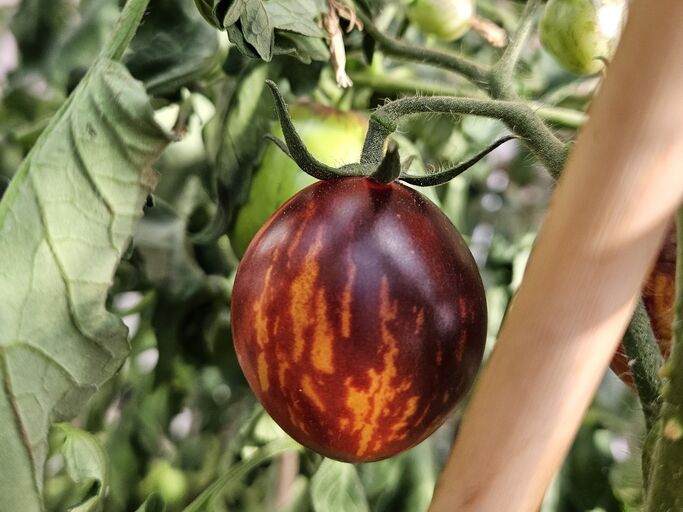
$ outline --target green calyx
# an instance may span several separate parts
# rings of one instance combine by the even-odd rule
[[[370,128],[367,133],[360,162],[333,167],[317,160],[308,149],[293,124],[285,102],[276,84],[269,80],[265,82],[272,92],[278,116],[284,137],[284,141],[272,136],[266,137],[272,141],[307,174],[317,179],[322,180],[344,177],[363,176],[383,184],[388,184],[398,180],[417,186],[432,186],[444,184],[468,169],[501,144],[517,137],[509,135],[498,140],[470,159],[449,169],[427,176],[415,176],[403,172],[398,147],[395,143],[390,143],[386,152],[383,153],[386,139],[397,127],[396,121],[391,115],[384,119],[382,110],[390,107],[391,103],[377,110],[370,120]]]

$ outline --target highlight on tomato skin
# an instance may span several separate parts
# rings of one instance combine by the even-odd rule
[[[415,190],[401,184],[379,185],[363,177],[322,181],[309,186],[285,204],[264,225],[249,246],[237,272],[232,299],[233,337],[238,360],[252,389],[274,420],[297,441],[324,455],[348,462],[367,462],[390,457],[419,443],[440,426],[471,386],[482,359],[486,335],[486,307],[484,291],[477,267],[461,236],[440,209]]]

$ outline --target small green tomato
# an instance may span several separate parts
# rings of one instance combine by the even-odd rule
[[[152,460],[150,468],[147,474],[139,484],[139,494],[143,499],[153,493],[159,494],[167,504],[171,505],[180,503],[186,497],[188,490],[188,484],[185,474],[180,470],[172,466],[167,460]]]
[[[445,41],[452,41],[460,38],[465,35],[470,28],[470,22],[475,13],[475,0],[416,0],[408,5],[407,11],[408,19],[423,32]]]
[[[611,57],[618,41],[627,8],[627,0],[549,0],[540,21],[539,34],[542,45],[564,68],[573,73],[581,75],[587,75],[599,72],[604,67],[604,60]]]

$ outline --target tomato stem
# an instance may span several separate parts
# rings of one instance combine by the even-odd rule
[[[534,140],[544,140],[544,144],[530,145],[537,155],[546,165],[553,177],[558,178],[567,156],[568,147],[558,139],[551,132],[525,103],[499,100],[449,97],[444,95],[434,97],[408,97],[399,99],[378,108],[372,115],[361,161],[371,163],[380,160],[384,142],[390,133],[391,127],[395,127],[401,118],[418,113],[441,114],[473,115],[501,120],[520,138],[528,142]],[[533,122],[534,118],[540,122]]]
[[[143,16],[149,3],[149,0],[128,0],[123,9],[117,23],[112,36],[109,42],[105,47],[101,55],[104,58],[119,61],[122,57],[136,33]]]
[[[492,96],[501,99],[516,99],[516,94],[513,83],[514,72],[521,55],[523,49],[533,30],[536,14],[541,4],[541,0],[528,0],[523,11],[516,33],[506,48],[501,57],[491,70],[489,76],[489,82]]]
[[[391,141],[387,152],[381,162],[374,171],[370,173],[369,178],[381,184],[388,184],[393,182],[401,175],[401,163],[397,144],[395,141]]]
[[[388,55],[434,65],[455,71],[479,87],[485,85],[489,69],[456,53],[435,50],[424,48],[411,44],[407,44],[386,35],[373,24],[371,19],[363,10],[362,5],[356,0],[356,15],[364,25],[364,30],[384,51]]]
[[[634,311],[629,328],[625,334],[623,340],[624,349],[629,359],[634,382],[640,398],[648,430],[652,428],[659,415],[661,400],[660,394],[661,386],[661,380],[658,375],[658,371],[662,363],[661,353],[655,339],[655,335],[642,299]]]

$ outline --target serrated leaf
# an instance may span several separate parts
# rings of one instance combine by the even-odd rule
[[[275,28],[289,31],[312,37],[324,37],[324,33],[316,21],[316,19],[321,13],[318,6],[314,0],[271,0],[265,4],[266,9]]]
[[[67,474],[74,483],[92,483],[93,494],[85,498],[83,502],[69,509],[70,512],[90,512],[98,510],[101,500],[104,496],[107,483],[107,455],[95,436],[89,433],[76,428],[68,424],[63,423],[53,426],[52,432],[62,440],[58,450],[63,455]]]
[[[49,424],[74,416],[93,393],[119,368],[128,351],[126,326],[103,307],[117,265],[128,244],[143,205],[157,178],[151,166],[170,139],[156,123],[145,90],[119,63],[103,60],[96,63],[38,140],[0,202],[0,324],[0,378],[4,384],[0,393],[0,452],[4,458],[0,471],[0,494],[6,510],[41,511],[41,494]]]
[[[369,512],[369,507],[363,486],[354,465],[335,461],[330,459],[325,459],[311,479],[310,493],[314,511],[321,512],[336,510],[348,512]]]
[[[241,29],[244,40],[252,46],[263,60],[270,61],[272,57],[274,38],[273,26],[264,4],[261,0],[251,0],[245,3],[243,11],[240,16]]]

